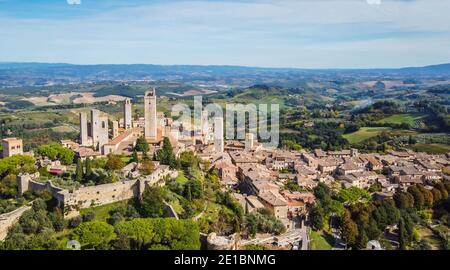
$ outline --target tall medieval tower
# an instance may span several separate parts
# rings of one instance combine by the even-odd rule
[[[146,138],[152,141],[156,141],[157,139],[157,115],[156,92],[155,88],[145,92],[144,103],[144,109],[145,127],[144,131],[145,135]]]

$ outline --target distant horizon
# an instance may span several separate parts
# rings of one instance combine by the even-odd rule
[[[297,67],[282,67],[260,66],[241,65],[215,64],[169,64],[147,63],[87,63],[85,64],[81,63],[55,62],[26,61],[1,61],[0,59],[0,64],[33,64],[56,65],[85,66],[117,66],[124,65],[122,66],[130,65],[128,66],[139,65],[160,66],[164,66],[168,67],[173,66],[188,66],[211,67],[235,67],[244,68],[267,69],[282,69],[305,70],[387,70],[391,69],[394,70],[398,69],[419,68],[435,67],[437,66],[450,65],[450,61],[435,64],[431,64],[416,66],[409,66],[387,67],[335,67],[319,68]]]

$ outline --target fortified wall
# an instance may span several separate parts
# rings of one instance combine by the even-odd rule
[[[70,218],[79,215],[80,209],[93,207],[125,200],[133,198],[139,198],[147,185],[151,186],[159,184],[163,178],[167,176],[176,177],[177,172],[172,170],[167,166],[160,165],[150,176],[142,177],[136,180],[127,180],[114,183],[95,186],[82,187],[75,190],[62,189],[53,185],[50,181],[43,183],[35,181],[40,177],[38,173],[33,175],[27,174],[19,174],[17,178],[20,193],[22,194],[28,190],[37,191],[46,189],[51,193],[52,197],[58,201],[58,205],[63,208],[65,217]]]
[[[6,238],[8,231],[8,230],[11,226],[15,224],[25,211],[31,209],[31,205],[25,205],[11,212],[0,215],[0,241],[2,241]]]

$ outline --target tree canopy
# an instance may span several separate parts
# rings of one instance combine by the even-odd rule
[[[60,160],[63,164],[68,165],[72,164],[73,163],[75,154],[71,149],[63,147],[63,146],[57,143],[51,143],[53,144],[48,144],[39,146],[36,150],[36,154],[47,157],[52,160]]]
[[[86,222],[81,224],[76,228],[74,229],[73,234],[74,239],[78,240],[83,246],[92,246],[94,247],[103,243],[106,243],[114,237],[114,227],[105,222],[97,221],[92,221],[90,222]]]

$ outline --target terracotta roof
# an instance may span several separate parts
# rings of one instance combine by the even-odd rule
[[[271,190],[269,191],[258,194],[261,199],[274,206],[285,206],[287,205],[287,201],[281,195],[278,191]]]

